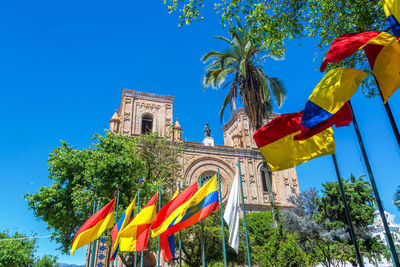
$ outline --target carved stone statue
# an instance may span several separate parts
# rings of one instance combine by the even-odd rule
[[[211,130],[208,124],[208,122],[207,122],[204,129],[205,135],[205,137],[210,137],[211,135]]]

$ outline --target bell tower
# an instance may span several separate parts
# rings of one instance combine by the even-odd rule
[[[131,136],[149,133],[150,132],[157,132],[162,135],[167,134],[172,125],[173,113],[173,102],[174,98],[173,96],[159,95],[127,89],[123,89],[122,94],[122,99],[117,113],[115,114],[110,122],[110,130],[116,131],[115,129],[118,124],[118,132],[122,134]]]

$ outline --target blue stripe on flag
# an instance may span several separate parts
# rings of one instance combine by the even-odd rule
[[[330,113],[329,112],[310,101],[307,101],[302,117],[301,124],[302,125],[308,128],[312,128],[322,122],[328,119],[334,115]]]

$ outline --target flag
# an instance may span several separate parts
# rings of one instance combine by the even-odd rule
[[[379,45],[369,45],[364,48],[365,53],[370,65],[372,72],[374,75],[381,91],[385,104],[387,101],[400,86],[400,45],[398,40],[393,36],[387,33],[386,32],[387,39],[393,41],[391,42],[388,41],[388,45],[383,46]]]
[[[232,185],[227,204],[225,210],[224,215],[224,219],[228,225],[229,229],[229,244],[238,254],[239,244],[239,171],[237,166],[236,168],[236,174]]]
[[[340,67],[331,70],[325,74],[325,75],[312,92],[305,106],[301,121],[301,135],[295,136],[295,140],[304,140],[313,135],[332,126],[334,123],[338,126],[348,125],[352,119],[351,109],[349,105],[344,107],[346,103],[350,100],[359,86],[360,82],[367,76],[367,73],[360,70],[350,68]],[[333,118],[332,118],[337,112],[338,114]],[[343,106],[345,109],[341,110]]]
[[[157,196],[157,192],[148,202],[144,207],[125,228],[121,231],[120,235],[119,246],[121,251],[143,251],[146,249],[148,241],[150,230],[150,226],[154,219],[156,214]]]
[[[152,233],[152,237],[165,233],[168,236],[176,232],[184,229],[198,222],[207,217],[214,211],[218,210],[219,206],[218,190],[217,185],[217,179],[215,174],[209,181],[205,184],[192,196],[190,200],[183,205],[173,211],[170,216],[166,219],[158,229],[158,230]]]
[[[399,39],[389,33],[383,32],[363,32],[361,33],[354,33],[346,34],[334,40],[323,63],[322,62],[320,70],[323,71],[329,62],[337,62],[343,60],[357,51],[363,48],[365,52],[372,71],[376,78],[384,99],[384,104],[397,89],[400,85],[400,48]]]
[[[308,128],[302,125],[301,126],[301,133],[297,135],[294,136],[294,140],[305,140],[326,129],[334,125],[337,127],[348,126],[351,122],[353,119],[351,106],[349,102],[347,102],[339,111],[334,114],[329,118],[311,128]],[[303,110],[302,121],[305,119],[304,112]]]
[[[264,158],[268,163],[272,171],[281,171],[293,167],[317,157],[334,153],[335,149],[334,137],[332,128],[327,129],[303,141],[297,141],[293,140],[294,135],[300,134],[302,111],[297,113],[290,113],[278,116],[272,120],[266,125],[257,130],[254,134],[253,137],[260,151]]]
[[[71,254],[74,255],[75,250],[87,244],[100,237],[103,232],[108,229],[112,227],[113,223],[114,209],[115,201],[115,197],[113,200],[103,207],[88,219],[80,228],[77,232],[72,243]]]
[[[153,222],[151,226],[152,232],[152,237],[158,236],[162,232],[159,232],[165,222],[171,215],[175,210],[179,208],[183,205],[197,192],[198,188],[198,187],[197,183],[195,183],[189,187],[182,192],[175,198],[162,207],[156,215],[156,217]],[[154,234],[157,233],[159,234]]]
[[[128,207],[117,223],[114,227],[111,232],[112,242],[112,254],[110,260],[112,261],[115,259],[119,249],[119,239],[121,231],[133,220],[134,216],[136,200],[136,195],[133,200]]]
[[[161,234],[159,238],[160,246],[163,256],[165,262],[167,262],[175,258],[175,245],[174,234],[168,236],[165,234]],[[179,188],[177,188],[171,200],[172,201],[173,200],[178,196],[179,192]]]
[[[396,36],[400,36],[400,1],[398,0],[382,0],[383,8],[386,15],[391,26],[393,32]]]

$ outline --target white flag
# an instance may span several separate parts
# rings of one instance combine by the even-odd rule
[[[239,240],[239,172],[237,166],[235,178],[232,186],[226,207],[224,215],[224,219],[229,227],[229,244],[238,254]]]

